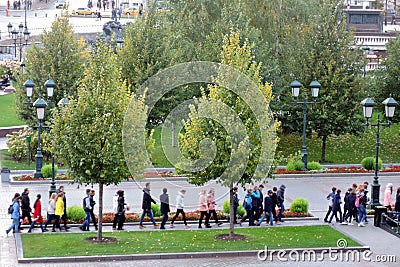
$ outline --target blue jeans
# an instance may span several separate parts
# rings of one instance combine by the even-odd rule
[[[86,215],[86,219],[85,220],[82,224],[81,226],[82,228],[83,229],[87,231],[89,231],[90,221],[90,211],[85,211]]]
[[[7,232],[7,234],[14,228],[15,233],[18,233],[19,222],[19,218],[13,218],[12,221],[13,219],[12,225],[8,228],[6,232]]]
[[[282,217],[284,210],[285,212],[285,207],[283,203],[282,203],[280,208],[279,213],[277,217],[278,217],[278,221],[282,222],[280,221],[282,221]]]
[[[273,224],[273,216],[272,211],[269,211],[268,213],[271,227]],[[260,220],[259,219],[258,225],[262,225],[261,224],[263,221],[267,216],[267,212],[264,212],[264,214]]]
[[[144,218],[146,214],[150,217],[151,222],[154,224],[156,224],[156,223],[154,219],[153,214],[151,209],[147,210],[143,210],[140,220],[140,225],[142,225]]]
[[[329,220],[329,223],[331,223],[333,218],[336,214],[338,211],[339,213],[340,223],[342,223],[342,212],[340,208],[339,209],[334,211],[333,209],[332,212],[332,213]]]
[[[359,218],[358,222],[361,223],[365,221],[366,217],[366,210],[364,205],[360,205],[360,207],[358,209],[358,214]]]

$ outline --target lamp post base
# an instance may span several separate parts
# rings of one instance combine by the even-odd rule
[[[43,178],[43,176],[41,172],[35,172],[34,174],[34,178]]]

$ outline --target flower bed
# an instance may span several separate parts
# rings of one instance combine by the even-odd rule
[[[34,178],[34,176],[32,175],[23,175],[19,176],[14,176],[13,179],[15,181],[34,181],[47,180],[51,180],[51,176],[50,178]],[[55,180],[68,180],[71,178],[66,174],[58,174],[55,178]]]
[[[331,167],[317,171],[301,171],[281,169],[277,169],[275,173],[276,174],[286,174],[317,173],[365,173],[374,172],[373,170],[369,171],[360,166],[351,166],[349,167]],[[400,172],[400,166],[392,166],[390,167],[384,168],[378,171],[381,172]]]

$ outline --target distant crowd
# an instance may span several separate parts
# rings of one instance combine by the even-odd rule
[[[332,221],[334,216],[337,223],[344,225],[354,225],[353,221],[356,222],[359,227],[364,227],[366,222],[368,224],[366,209],[370,201],[368,194],[368,189],[369,183],[365,182],[359,185],[353,184],[346,192],[342,201],[341,190],[334,187],[332,187],[331,191],[326,197],[329,203],[328,210],[323,220],[331,225],[335,225]],[[395,205],[392,200],[393,190],[393,183],[388,183],[385,189],[383,206],[385,206],[388,211],[393,211],[400,212],[400,186],[397,190],[395,197]],[[400,213],[398,216],[398,221],[400,218]],[[341,207],[343,205],[343,214]]]

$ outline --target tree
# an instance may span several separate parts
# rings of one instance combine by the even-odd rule
[[[270,116],[269,103],[272,98],[272,88],[270,84],[261,82],[260,72],[261,64],[254,62],[250,46],[246,40],[241,44],[239,33],[235,32],[224,39],[221,55],[221,69],[213,84],[208,85],[208,93],[204,90],[201,98],[195,100],[195,105],[190,106],[189,119],[185,120],[184,131],[180,135],[179,142],[184,158],[178,166],[186,171],[190,170],[194,174],[188,181],[195,184],[201,185],[212,179],[217,179],[217,182],[229,187],[231,211],[230,216],[230,237],[234,236],[233,211],[233,193],[232,189],[235,184],[239,184],[244,187],[248,183],[265,178],[272,163],[277,141],[275,130],[278,125]]]
[[[32,107],[29,107],[25,104],[26,100],[26,93],[23,85],[28,78],[36,84],[35,89],[36,95],[46,96],[46,90],[43,85],[49,79],[55,80],[56,86],[52,100],[55,104],[63,97],[65,92],[73,97],[76,93],[77,82],[82,75],[85,61],[83,55],[83,46],[76,39],[72,27],[69,23],[68,17],[62,16],[54,21],[49,32],[46,31],[40,36],[42,44],[41,46],[33,44],[33,47],[28,50],[26,61],[25,73],[20,72],[16,77],[18,84],[16,91],[16,101],[19,115],[22,119],[26,120],[29,125],[35,125],[37,119]],[[51,116],[46,116],[44,120],[48,120]]]
[[[128,87],[120,78],[120,70],[117,65],[116,57],[111,48],[103,44],[99,44],[90,55],[85,71],[77,89],[77,97],[71,100],[69,106],[61,110],[57,114],[52,131],[56,147],[55,151],[58,158],[69,167],[69,171],[75,182],[82,184],[99,184],[99,216],[98,241],[102,240],[103,185],[117,184],[130,176],[124,157],[122,139],[122,131],[124,116],[131,97]],[[137,164],[142,166],[141,161]]]

